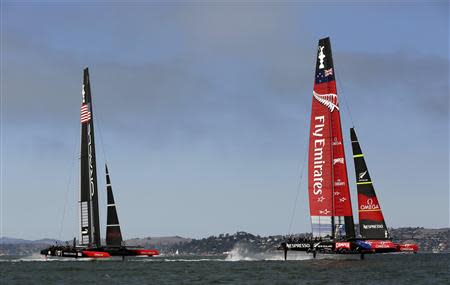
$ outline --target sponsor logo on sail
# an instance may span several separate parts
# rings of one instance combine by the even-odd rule
[[[318,202],[322,202],[326,199],[322,196],[318,198],[317,200]]]
[[[88,152],[89,172],[89,185],[91,197],[93,197],[95,193],[95,188],[93,174],[94,170],[93,166],[92,151],[93,153],[92,147],[92,143],[91,128],[89,123],[88,126]]]
[[[344,164],[344,159],[342,156],[341,158],[337,158],[333,159],[333,165],[335,165],[339,163],[342,164]]]
[[[334,185],[337,186],[344,186],[345,184],[345,182],[340,180],[339,178],[337,181],[335,181]]]
[[[332,143],[333,146],[342,145],[342,142],[340,141],[338,141],[337,137],[334,137]]]
[[[314,195],[323,195],[323,183],[322,185],[323,179],[323,165],[326,163],[323,159],[323,149],[325,145],[325,139],[323,136],[323,131],[325,124],[325,116],[316,116],[314,119],[314,130],[312,136],[315,138],[313,144],[313,188],[312,190]]]
[[[374,203],[373,199],[369,198],[368,200],[367,198],[366,204],[360,205],[360,210],[379,210],[380,208],[378,204],[379,203]]]
[[[372,225],[363,225],[363,228],[366,229],[384,229],[384,226],[381,224],[374,224]]]

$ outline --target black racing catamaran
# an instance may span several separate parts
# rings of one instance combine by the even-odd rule
[[[284,251],[285,260],[288,250],[305,251],[316,257],[316,253],[351,254],[361,254],[361,258],[367,253],[373,253],[407,251],[418,252],[417,244],[400,244],[394,243],[389,235],[368,171],[354,128],[350,129],[356,175],[358,195],[358,209],[361,237],[357,237],[355,232],[343,140],[341,128],[340,111],[335,78],[335,72],[332,56],[330,38],[319,39],[317,55],[313,94],[309,142],[308,175],[308,188],[310,212],[312,227],[312,238],[294,238],[290,237],[277,248]]]
[[[107,216],[106,245],[102,245],[100,232],[98,198],[97,175],[94,132],[93,109],[88,67],[84,71],[82,95],[81,116],[81,144],[80,167],[80,199],[79,203],[80,225],[80,236],[77,244],[75,237],[72,245],[60,246],[61,245],[51,246],[41,251],[42,255],[49,256],[83,258],[85,257],[94,258],[102,258],[114,256],[152,256],[160,254],[157,250],[138,247],[132,247],[124,245],[112,190],[111,182],[107,166],[105,164],[106,176],[107,204]]]

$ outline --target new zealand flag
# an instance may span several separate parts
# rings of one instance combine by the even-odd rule
[[[330,69],[318,69],[316,73],[315,83],[317,84],[329,82],[335,80],[333,68],[328,68]]]

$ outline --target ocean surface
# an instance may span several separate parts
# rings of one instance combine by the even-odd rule
[[[222,258],[204,257],[163,256],[151,258],[135,258],[124,261],[118,260],[84,261],[68,259],[60,260],[46,260],[37,255],[29,257],[0,256],[0,284],[10,285],[39,284],[196,284],[380,284],[412,285],[421,284],[450,284],[449,277],[449,266],[450,254],[420,254],[392,254],[366,255],[365,260],[359,260],[359,256],[350,257],[322,256],[315,260],[311,256],[300,254],[290,256],[291,260],[286,262],[281,260],[281,255],[265,256],[248,256],[236,255]]]

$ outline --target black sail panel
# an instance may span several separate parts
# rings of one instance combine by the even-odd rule
[[[84,70],[82,96],[81,115],[81,142],[80,165],[80,245],[92,247],[101,246],[100,236],[98,198],[95,148],[93,114],[89,75],[88,67]]]
[[[107,166],[105,164],[106,173],[106,177],[107,199],[107,221],[106,238],[106,242],[107,246],[111,246],[113,247],[122,245],[122,237],[116,207],[112,190],[111,182]]]
[[[388,239],[389,235],[380,206],[372,182],[362,151],[355,132],[354,128],[351,128],[350,130],[353,153],[355,167],[358,196],[358,207],[360,231],[362,237],[366,239]]]

